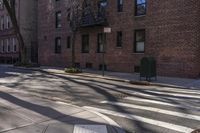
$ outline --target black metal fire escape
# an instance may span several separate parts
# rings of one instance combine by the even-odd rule
[[[98,6],[97,10],[95,10],[95,9],[91,3],[86,0],[84,0],[83,7],[82,15],[81,20],[81,22],[80,26],[83,27],[100,26],[105,26],[107,23],[106,15],[106,11],[107,1],[105,0],[101,0],[99,1],[97,6]]]

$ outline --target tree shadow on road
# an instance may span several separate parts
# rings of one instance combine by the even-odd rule
[[[44,106],[29,102],[21,99],[8,93],[0,91],[0,98],[1,98],[11,103],[19,106],[23,108],[37,113],[41,115],[49,118],[49,122],[51,120],[55,120],[69,125],[80,124],[86,124],[99,125],[103,125],[105,124],[100,122],[94,121],[92,121],[92,119],[94,116],[87,117],[88,116],[80,117],[75,117],[77,113],[78,114],[85,111],[85,110],[82,109],[81,108],[79,112],[68,114],[70,115],[63,114],[65,113],[60,112],[53,108],[48,106]],[[123,130],[119,129],[120,128],[113,125],[110,125],[108,128],[112,130],[117,129],[115,130],[121,131]],[[38,124],[40,123],[47,122],[47,120],[43,120],[45,121],[40,121]],[[85,120],[84,117],[86,117],[87,118]],[[1,130],[1,126],[0,128]],[[123,133],[122,131],[121,133]]]

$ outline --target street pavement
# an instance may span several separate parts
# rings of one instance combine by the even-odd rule
[[[17,69],[5,67],[0,67],[0,85],[8,87],[18,92],[22,91],[34,96],[41,97],[46,97],[54,99],[58,99],[64,102],[83,107],[85,109],[92,111],[98,112],[107,116],[116,122],[129,133],[189,133],[196,129],[200,128],[200,89],[186,89],[165,87],[153,86],[147,86],[133,85],[128,83],[108,80],[96,77],[85,77],[73,75],[69,75],[46,73],[36,71]]]
[[[86,109],[65,103],[58,101],[54,101],[46,100],[29,95],[26,93],[16,91],[6,87],[0,86],[0,133],[59,133],[116,133],[124,133],[120,126],[113,121],[109,118],[105,116],[93,111],[89,111]]]

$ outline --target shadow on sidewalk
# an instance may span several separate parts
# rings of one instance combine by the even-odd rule
[[[9,102],[19,106],[21,107],[37,113],[47,117],[51,119],[49,120],[54,120],[70,125],[79,124],[83,124],[100,125],[105,125],[105,123],[101,123],[90,120],[85,119],[76,117],[69,115],[64,114],[52,108],[47,106],[43,106],[28,102],[20,99],[10,94],[3,92],[0,91],[0,98],[1,98]],[[115,129],[119,131],[120,131],[119,127],[118,127],[111,125],[110,124],[109,128],[107,124],[107,128],[110,129],[111,129],[112,126],[112,130]],[[77,114],[80,113],[79,111]],[[89,116],[88,118],[90,119]],[[42,121],[45,122],[47,121]],[[75,115],[74,113],[73,115]],[[40,123],[42,123],[41,121]]]

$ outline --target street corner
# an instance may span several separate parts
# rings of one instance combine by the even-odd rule
[[[73,105],[66,103],[51,101],[33,97],[26,94],[17,93],[13,92],[11,93],[5,92],[1,92],[0,97],[0,116],[1,114],[0,121],[0,132],[13,133],[28,133],[26,132],[35,133],[89,133],[93,132],[100,133],[121,133],[123,132],[118,132],[120,127],[108,117],[96,112],[87,110],[84,108]]]

